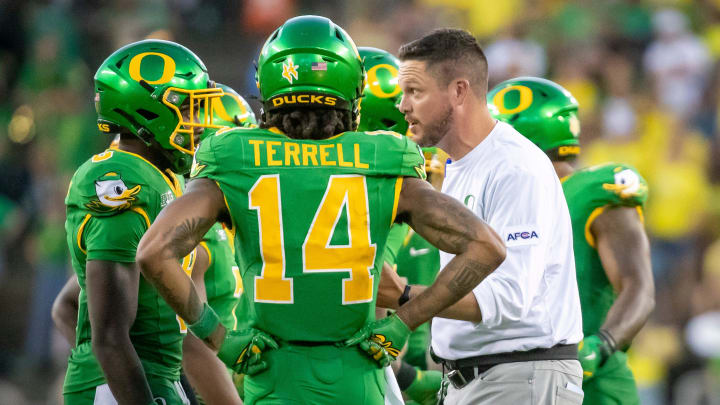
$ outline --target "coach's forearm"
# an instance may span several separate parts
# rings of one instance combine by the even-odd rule
[[[469,249],[466,253],[459,255],[452,259],[439,274],[435,282],[421,292],[409,302],[398,309],[397,314],[409,328],[413,329],[445,310],[465,297],[462,303],[454,308],[446,315],[457,315],[463,318],[467,317],[476,321],[481,320],[481,314],[472,314],[466,311],[469,307],[467,295],[483,280],[503,262],[504,254],[492,250],[479,257],[470,253],[478,250]],[[479,311],[476,301],[474,307]]]

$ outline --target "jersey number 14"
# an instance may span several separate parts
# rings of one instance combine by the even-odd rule
[[[356,175],[332,175],[330,179],[319,207],[316,212],[302,247],[303,263],[303,273],[349,272],[349,277],[342,280],[342,305],[373,301],[373,276],[371,272],[375,262],[376,245],[371,243],[368,198],[365,177]],[[293,279],[285,276],[286,268],[279,174],[261,176],[255,183],[249,193],[249,208],[257,210],[260,234],[260,251],[263,262],[261,275],[255,277],[255,302],[293,304]],[[340,246],[330,244],[330,240],[344,209],[347,213],[349,238],[349,244]]]

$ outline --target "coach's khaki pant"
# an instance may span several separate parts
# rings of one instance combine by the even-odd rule
[[[499,364],[481,374],[461,389],[456,389],[451,383],[447,388],[447,395],[444,401],[445,405],[485,404],[502,405],[582,405],[583,396],[581,388],[582,384],[582,370],[578,360],[550,360],[546,361],[524,362]]]

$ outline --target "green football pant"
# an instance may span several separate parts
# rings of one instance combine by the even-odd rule
[[[594,405],[639,405],[640,402],[636,385],[633,375],[627,364],[627,355],[623,352],[617,351],[598,369],[594,377],[583,383],[583,390],[585,395],[583,404]]]
[[[407,345],[407,350],[403,358],[404,361],[413,366],[418,367],[422,370],[427,370],[427,354],[430,342],[430,327],[429,323],[424,323],[411,333]]]
[[[147,380],[156,403],[160,403],[170,405],[189,405],[189,401],[179,381],[175,381],[148,375]],[[68,393],[64,394],[65,405],[116,405],[117,403],[110,390],[107,384],[102,385],[78,392]]]
[[[384,405],[385,377],[382,369],[356,346],[340,348],[333,345],[303,346],[284,344],[279,349],[263,352],[263,358],[268,364],[268,368],[261,373],[251,376],[245,376],[244,384],[245,404],[309,404]]]

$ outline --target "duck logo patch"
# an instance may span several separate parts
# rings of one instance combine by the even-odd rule
[[[120,175],[114,172],[108,172],[95,181],[95,187],[97,198],[92,200],[85,207],[94,211],[103,212],[120,211],[128,208],[137,199],[136,196],[141,189],[140,184],[130,188],[125,184]]]
[[[614,192],[624,199],[630,198],[642,194],[645,190],[646,186],[642,183],[638,174],[634,171],[630,169],[623,169],[621,166],[615,169],[614,177],[615,183],[613,184],[603,184],[604,189]]]

